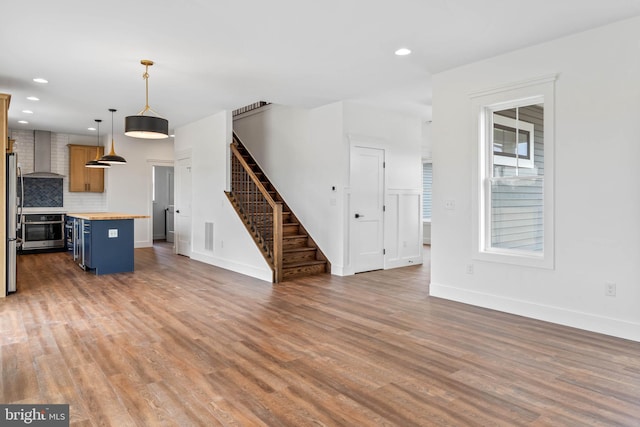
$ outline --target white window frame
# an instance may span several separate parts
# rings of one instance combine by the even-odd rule
[[[479,260],[533,267],[554,269],[554,249],[554,166],[555,140],[554,136],[555,98],[555,82],[558,77],[554,74],[490,89],[471,93],[472,115],[474,148],[472,205],[473,223],[473,258]],[[492,141],[493,129],[493,112],[509,108],[544,103],[544,138],[543,225],[543,248],[542,252],[525,251],[492,247],[490,234],[491,206],[489,199],[490,193],[486,186],[492,170],[493,145]]]

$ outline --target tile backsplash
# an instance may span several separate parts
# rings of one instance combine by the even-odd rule
[[[24,207],[63,207],[63,178],[30,178],[26,177],[23,179],[24,185]],[[18,194],[21,194],[20,183],[18,183]]]
[[[62,193],[60,205],[51,205],[42,207],[57,207],[70,212],[105,212],[107,207],[107,190],[103,193],[68,192],[69,157],[67,144],[78,144],[95,145],[95,139],[90,140],[86,137],[76,135],[52,133],[52,146],[51,171],[63,175],[62,184]],[[23,175],[33,171],[34,134],[32,130],[20,130],[10,129],[10,137],[16,140],[14,150],[18,155],[18,162],[21,166]],[[30,180],[34,181],[49,178],[33,178]]]

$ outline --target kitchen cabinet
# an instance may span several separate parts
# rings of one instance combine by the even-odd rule
[[[73,251],[74,259],[83,269],[93,272],[97,275],[134,271],[134,218],[148,218],[148,216],[117,213],[70,213],[66,216],[73,219]]]
[[[104,169],[96,168],[88,168],[84,166],[87,162],[96,158],[96,148],[101,157],[104,153],[104,147],[99,147],[93,146],[69,144],[69,192],[104,192]]]
[[[94,270],[96,275],[123,272],[130,272],[134,270],[134,228],[133,219],[126,220],[102,220],[98,221],[82,220],[83,246],[84,260],[85,266],[89,269]]]

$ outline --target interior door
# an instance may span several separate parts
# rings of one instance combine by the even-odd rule
[[[175,196],[176,200],[174,213],[175,225],[176,253],[190,257],[191,256],[192,226],[191,210],[192,204],[192,193],[191,158],[185,158],[177,160],[177,167],[175,171],[176,189]]]
[[[354,146],[351,150],[350,170],[351,196],[350,212],[351,218],[350,224],[354,273],[380,269],[384,268],[384,220],[383,216],[384,202],[384,150],[373,148]]]
[[[168,203],[166,214],[167,218],[166,233],[166,242],[174,242],[174,226],[175,228],[174,205],[175,201],[174,196],[175,192],[174,177],[174,169],[175,168],[171,167],[167,177],[168,181],[169,194],[168,197]]]

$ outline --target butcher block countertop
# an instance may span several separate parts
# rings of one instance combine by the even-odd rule
[[[68,213],[65,215],[72,217],[89,220],[120,220],[142,218],[150,218],[150,216],[144,215],[128,214],[124,213],[112,212],[99,212],[97,213]]]

